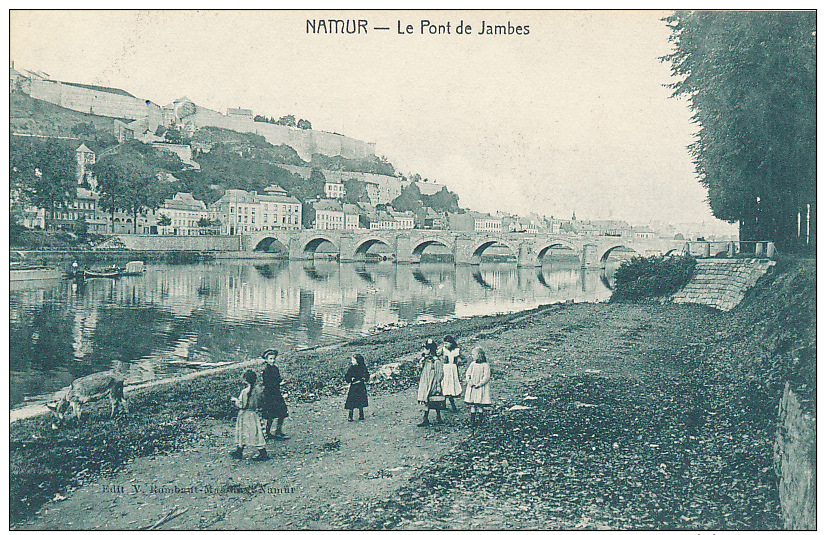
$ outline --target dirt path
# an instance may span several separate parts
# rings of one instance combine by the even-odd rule
[[[113,475],[73,490],[64,500],[52,502],[19,527],[23,529],[135,529],[151,526],[172,512],[186,511],[158,526],[163,529],[352,529],[355,520],[377,513],[381,517],[383,502],[416,474],[443,456],[471,433],[485,433],[468,428],[468,410],[459,402],[459,413],[447,412],[445,425],[417,428],[420,413],[415,403],[415,387],[396,393],[372,393],[366,421],[347,422],[342,397],[325,399],[312,403],[290,403],[290,416],[284,430],[291,436],[290,440],[268,442],[269,462],[250,462],[251,450],[241,462],[227,456],[235,440],[232,422],[209,420],[203,422],[203,438],[184,450],[164,455],[136,459]],[[486,346],[494,373],[493,393],[499,413],[523,401],[531,393],[529,384],[538,378],[582,374],[631,377],[658,365],[662,373],[678,375],[680,368],[658,357],[662,349],[692,342],[693,333],[682,329],[675,329],[655,313],[636,307],[615,307],[612,314],[600,318],[598,305],[578,305],[561,313],[552,311],[524,317],[512,325],[458,341],[468,350],[477,343]],[[512,524],[500,523],[498,511],[474,511],[465,506],[426,526],[419,519],[400,528],[434,527],[464,529],[471,527],[505,528]]]
[[[245,460],[237,461],[227,456],[234,443],[234,426],[214,420],[203,423],[203,440],[185,450],[168,455],[136,459],[114,476],[75,489],[67,499],[43,507],[33,519],[21,526],[25,529],[134,529],[152,525],[174,508],[187,509],[185,513],[163,524],[164,529],[325,529],[337,527],[337,515],[349,507],[372,503],[391,493],[416,470],[432,459],[440,457],[467,430],[463,425],[468,416],[463,413],[447,413],[446,424],[422,429],[415,426],[419,413],[415,405],[415,390],[410,389],[394,394],[373,396],[364,421],[347,422],[342,399],[329,398],[313,403],[292,404],[285,428],[291,438],[285,441],[269,441],[267,449],[272,459],[255,463],[248,459],[255,451],[245,451]]]

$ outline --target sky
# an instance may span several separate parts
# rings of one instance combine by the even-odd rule
[[[19,67],[47,72],[54,79],[116,87],[163,106],[184,95],[200,106],[223,112],[229,107],[251,108],[254,113],[277,118],[289,114],[309,120],[315,128],[377,143],[376,152],[405,174],[417,173],[458,193],[461,207],[493,213],[499,210],[522,215],[533,212],[558,218],[621,219],[637,225],[657,220],[673,222],[714,222],[687,150],[694,131],[686,101],[669,98],[670,66],[657,59],[671,50],[663,11],[367,11],[10,11],[10,58]],[[307,19],[366,19],[366,34],[319,34],[307,29]],[[478,34],[484,25],[512,25],[511,35]],[[422,33],[422,21],[450,26],[450,33]],[[471,34],[457,34],[455,27],[471,25]]]

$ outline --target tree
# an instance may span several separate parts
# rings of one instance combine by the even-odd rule
[[[11,136],[10,143],[10,187],[19,193],[23,200],[46,210],[46,227],[49,227],[49,217],[53,209],[68,205],[75,199],[77,192],[76,164],[74,152],[70,147],[55,140],[25,137]]]
[[[407,211],[414,211],[422,206],[422,196],[418,187],[415,183],[412,183],[402,190],[401,194],[392,201],[391,205],[394,210],[402,212]]]
[[[157,220],[157,226],[160,227],[165,227],[170,226],[172,222],[170,218],[165,214],[160,214]]]
[[[302,224],[303,228],[308,229],[314,228],[316,215],[316,212],[312,203],[304,202],[302,205]]]
[[[164,141],[168,143],[175,144],[180,144],[184,143],[185,139],[184,135],[179,128],[173,127],[169,127],[163,132]]]
[[[116,210],[122,210],[132,215],[134,228],[136,233],[138,216],[158,207],[170,191],[169,184],[158,179],[159,172],[166,170],[160,165],[167,160],[158,156],[158,152],[153,148],[136,141],[130,141],[119,148],[117,152],[109,153],[97,161],[91,168],[98,181],[98,186],[101,194],[100,205],[113,216]],[[114,232],[114,220],[112,224]]]
[[[356,204],[359,202],[370,202],[365,183],[356,179],[349,179],[344,181],[345,193],[344,202],[351,204]]]
[[[275,123],[277,125],[281,125],[293,127],[296,127],[296,121],[295,116],[291,115],[286,115],[278,119]]]
[[[788,251],[807,246],[814,248],[816,221],[816,12],[758,12],[711,11],[707,12],[678,12],[665,19],[672,31],[673,52],[661,59],[670,62],[672,74],[680,79],[671,85],[674,97],[687,97],[698,130],[695,142],[689,147],[701,182],[707,189],[709,205],[717,218],[740,223],[740,240],[772,240],[779,249]],[[803,224],[803,236],[798,230],[799,217]],[[807,215],[811,234],[805,235]]]
[[[221,224],[207,217],[202,217],[198,220],[197,224],[200,229],[210,229],[217,224]],[[201,233],[203,234],[203,230]]]
[[[440,191],[432,195],[423,195],[422,200],[425,206],[428,206],[440,213],[448,212],[455,213],[459,212],[458,202],[459,198],[457,194],[450,192],[445,186]]]
[[[302,119],[300,119],[297,123],[297,127],[305,130],[312,129],[312,126],[310,122],[306,120]]]

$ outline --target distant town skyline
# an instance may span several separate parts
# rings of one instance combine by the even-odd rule
[[[657,59],[669,51],[668,29],[660,19],[668,12],[642,11],[241,11],[12,11],[10,15],[10,57],[19,67],[45,71],[58,80],[116,87],[163,106],[185,95],[198,105],[223,112],[234,106],[275,118],[290,114],[310,121],[315,128],[377,143],[377,151],[404,174],[417,173],[458,193],[463,208],[487,212],[536,213],[561,219],[620,219],[636,225],[655,220],[715,224],[687,151],[694,128],[685,102],[669,98],[669,67]],[[365,22],[366,33],[320,33],[308,21],[333,19]],[[483,23],[515,30],[505,35],[479,34]],[[459,22],[472,33],[455,34]]]

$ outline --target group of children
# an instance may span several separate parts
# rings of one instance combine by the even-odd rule
[[[276,362],[279,352],[275,349],[267,349],[262,356],[266,364],[261,376],[263,388],[256,388],[257,374],[251,370],[245,370],[242,376],[244,385],[238,397],[230,398],[239,410],[236,422],[236,449],[230,453],[232,458],[242,459],[244,446],[253,446],[259,450],[251,460],[265,460],[269,458],[265,447],[267,438],[282,440],[289,438],[283,432],[283,421],[289,414],[280,388],[282,380]],[[458,369],[462,356],[456,340],[451,335],[446,335],[441,346],[429,338],[424,345],[419,363],[421,370],[416,401],[423,407],[423,418],[418,427],[429,426],[429,410],[436,410],[436,423],[444,423],[440,412],[446,409],[446,401],[450,402],[453,412],[457,411],[454,398],[461,395],[462,389]],[[489,384],[491,376],[484,349],[478,346],[471,351],[472,360],[465,373],[466,385],[464,401],[470,405],[471,426],[476,426],[484,421],[484,408],[491,405]],[[355,408],[359,411],[358,420],[364,420],[364,409],[368,406],[367,385],[370,375],[362,355],[357,353],[351,360],[351,364],[345,375],[345,381],[350,385],[344,407],[348,411],[348,421],[352,422]],[[263,431],[258,414],[259,408],[267,426]],[[275,433],[270,433],[273,421],[277,422]]]
[[[423,418],[418,427],[430,426],[429,413],[431,409],[436,411],[436,423],[444,423],[440,412],[446,409],[446,401],[449,401],[453,412],[457,411],[454,398],[462,394],[462,387],[459,378],[458,367],[461,360],[461,353],[457,343],[452,336],[446,335],[440,347],[431,338],[424,344],[421,358],[419,364],[421,368],[417,399],[423,408]],[[490,391],[490,368],[483,348],[476,346],[471,353],[472,360],[465,373],[466,385],[464,400],[471,408],[471,427],[482,423],[484,418],[484,408],[491,406]]]

